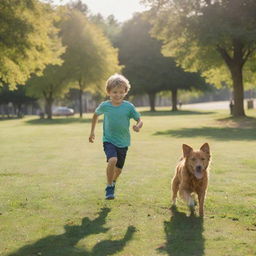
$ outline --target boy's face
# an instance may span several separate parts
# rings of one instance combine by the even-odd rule
[[[117,105],[121,103],[122,102],[124,97],[125,97],[127,93],[124,87],[114,87],[116,88],[112,88],[108,93],[109,96],[111,101],[112,101],[112,103]]]

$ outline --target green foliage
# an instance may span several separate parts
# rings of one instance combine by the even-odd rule
[[[36,0],[27,0],[23,1],[19,0],[10,0],[6,1],[0,1],[0,36],[1,40],[0,45],[0,52],[1,56],[0,63],[0,77],[1,81],[8,84],[14,89],[16,84],[24,84],[31,74],[32,73],[39,73],[43,71],[46,65],[51,64],[56,64],[60,63],[59,55],[62,53],[61,43],[57,35],[57,30],[54,24],[57,18],[56,14],[49,4],[44,4]]]
[[[34,76],[30,81],[30,94],[45,98],[48,102],[48,104],[52,104],[55,99],[63,96],[70,87],[78,87],[81,91],[88,90],[94,90],[103,91],[103,84],[109,75],[120,70],[118,63],[117,50],[113,48],[108,40],[103,34],[101,30],[95,25],[90,23],[84,14],[76,8],[71,8],[61,7],[59,10],[59,14],[61,18],[58,24],[60,30],[60,34],[65,50],[61,56],[63,62],[61,66],[57,65],[48,65],[44,71],[42,76]],[[50,111],[51,107],[49,105],[48,110]]]
[[[111,15],[104,19],[101,14],[96,14],[98,15],[91,15],[89,18],[91,22],[95,24],[102,29],[106,37],[111,41],[114,46],[116,45],[116,42],[120,32],[121,32],[121,24],[117,21],[113,15]]]
[[[63,67],[70,75],[71,80],[75,83],[83,90],[87,88],[98,86],[102,90],[102,86],[108,76],[120,70],[120,66],[118,64],[117,50],[113,48],[109,40],[104,35],[102,31],[95,25],[89,22],[87,18],[80,12],[76,10],[67,10],[64,18],[61,24],[61,35],[63,44],[68,48],[63,56],[64,62]]]
[[[47,98],[51,97],[53,99],[61,98],[68,89],[67,87],[69,79],[68,74],[64,73],[62,67],[58,65],[48,65],[43,72],[44,73],[40,76],[33,75],[27,84],[28,86],[28,91],[30,95],[40,98]]]
[[[73,9],[75,9],[85,14],[89,13],[88,12],[88,6],[80,0],[75,0],[77,1],[72,1],[67,4],[68,8]]]
[[[247,61],[255,63],[256,28],[255,30],[256,19],[254,14],[256,10],[256,3],[248,0],[224,1],[216,1],[212,4],[208,4],[204,0],[200,5],[199,1],[188,1],[182,0],[180,1],[167,1],[169,4],[167,10],[165,6],[161,6],[154,21],[154,33],[165,42],[164,50],[164,54],[174,56],[181,65],[186,69],[195,71],[198,70],[202,71],[205,76],[207,76],[208,80],[220,86],[222,80],[230,85],[230,71],[227,66],[222,55],[218,51],[218,47],[224,48],[227,54],[233,57],[234,44],[237,39],[241,43],[243,48],[243,58]]]
[[[136,94],[141,93],[156,93],[165,90],[181,89],[182,90],[190,90],[192,87],[201,90],[207,89],[205,83],[199,74],[186,72],[181,68],[179,68],[173,58],[163,56],[161,52],[162,42],[150,36],[150,31],[152,27],[143,17],[143,15],[136,15],[133,19],[125,23],[120,34],[117,44],[120,50],[120,61],[125,67],[124,72],[134,85],[132,88],[132,93]]]
[[[164,53],[169,56],[173,56],[186,70],[195,71],[200,71],[211,82],[219,86],[224,82],[230,85],[231,79],[234,93],[234,116],[244,116],[243,97],[244,86],[243,81],[243,76],[246,76],[246,84],[253,83],[254,77],[249,76],[255,65],[256,53],[256,18],[255,14],[256,10],[256,2],[249,0],[224,0],[212,1],[208,0],[202,1],[198,0],[162,1],[144,1],[151,3],[152,9],[148,16],[153,16],[154,34],[156,36],[164,41]]]

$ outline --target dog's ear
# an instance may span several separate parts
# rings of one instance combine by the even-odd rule
[[[183,152],[183,156],[186,158],[190,153],[193,149],[193,148],[185,144],[182,145]]]
[[[210,154],[210,148],[208,143],[205,143],[201,146],[200,150],[206,153]]]

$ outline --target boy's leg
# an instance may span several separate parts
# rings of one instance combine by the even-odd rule
[[[124,165],[125,161],[128,148],[129,147],[124,147],[126,148],[118,148],[117,151],[117,161],[116,166],[114,171],[113,180],[114,184],[116,182],[118,178],[122,171],[122,169]]]
[[[107,170],[106,168],[107,180],[107,186],[105,190],[106,191],[105,198],[109,200],[115,198],[114,193],[115,187],[113,185],[113,179],[115,168],[115,164],[116,166],[117,158],[115,157],[113,157],[108,160]]]
[[[104,149],[107,159],[108,164],[106,170],[107,182],[107,186],[105,190],[106,192],[106,199],[114,199],[114,186],[112,185],[113,181],[113,179],[116,163],[117,165],[117,154],[115,146],[113,144],[106,142],[104,142]]]
[[[128,147],[123,148],[119,148],[108,142],[104,142],[104,150],[106,154],[108,163],[106,172],[107,176],[106,198],[107,199],[114,199],[115,183],[121,172],[124,165],[125,160]]]
[[[115,174],[115,170],[117,161],[117,157],[111,157],[108,161],[107,170],[106,168],[107,179],[107,183],[108,185],[112,185],[113,179],[114,181]]]
[[[120,174],[121,174],[122,170],[121,168],[115,167],[113,178],[113,182],[116,182]]]

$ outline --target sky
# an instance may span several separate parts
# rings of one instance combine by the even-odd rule
[[[89,9],[93,14],[100,13],[105,17],[109,16],[109,15],[113,14],[118,21],[122,22],[131,18],[132,18],[134,12],[141,12],[147,9],[145,6],[139,3],[139,0],[82,0],[88,7]],[[68,0],[54,0],[52,1],[56,4],[64,4],[70,1]]]

